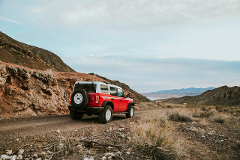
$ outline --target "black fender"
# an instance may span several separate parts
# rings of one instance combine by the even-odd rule
[[[112,108],[113,110],[114,108],[114,106],[112,102],[110,101],[104,101],[102,105],[102,107],[104,107],[105,109],[106,105],[110,105]]]
[[[131,106],[134,106],[134,103],[129,103],[128,106],[127,112],[129,110]]]

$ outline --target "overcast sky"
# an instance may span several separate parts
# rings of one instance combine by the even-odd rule
[[[169,89],[177,89],[191,87],[219,87],[225,85],[231,86],[240,85],[240,0],[121,0],[32,0],[0,0],[0,30],[4,33],[17,40],[25,43],[43,48],[53,52],[63,59],[63,61],[78,72],[89,73],[95,73],[113,80],[118,80],[125,83],[138,92],[150,92]]]

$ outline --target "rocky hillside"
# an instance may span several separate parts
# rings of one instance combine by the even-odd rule
[[[212,90],[209,90],[200,95],[196,96],[187,96],[180,98],[170,99],[166,100],[166,102],[177,103],[188,103],[192,102],[204,105],[226,105],[233,106],[240,105],[240,87],[234,86],[236,87],[234,87],[223,86]]]
[[[1,32],[0,33],[0,60],[7,63],[11,63],[27,67],[33,69],[43,70],[50,69],[60,72],[74,72],[74,70],[67,65],[62,61],[60,57],[59,57],[53,53],[44,49],[22,43],[13,39],[5,34]]]
[[[38,115],[57,114],[65,114],[69,112],[67,106],[69,102],[69,96],[72,91],[75,81],[101,81],[109,83],[113,83],[122,86],[126,93],[130,94],[134,98],[135,102],[143,101],[143,100],[147,101],[147,98],[130,89],[130,87],[125,84],[115,81],[104,79],[95,75],[73,72],[55,72],[51,70],[42,71],[40,70],[31,69],[17,65],[7,63],[0,61],[0,118],[17,117],[34,116]]]
[[[20,66],[6,63],[0,61],[0,118],[17,117],[34,116],[38,115],[55,114],[65,114],[69,112],[67,106],[69,102],[69,96],[72,91],[75,82],[78,81],[104,81],[104,80],[96,76],[81,73],[71,72],[54,72],[50,70],[45,71],[35,70]]]

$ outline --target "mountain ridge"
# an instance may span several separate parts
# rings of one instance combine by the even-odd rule
[[[236,105],[240,105],[240,87],[236,86],[232,87],[224,86],[216,88],[215,89],[206,91],[200,95],[194,96],[186,96],[179,98],[173,98],[165,100],[164,100],[165,102],[182,104],[185,103],[194,103],[202,105],[227,105],[231,106]]]
[[[11,63],[27,67],[33,69],[44,70],[51,69],[58,72],[75,72],[75,70],[74,70],[63,62],[61,58],[52,52],[49,51],[45,49],[23,43],[16,40],[3,33],[0,30],[0,60],[7,63]]]

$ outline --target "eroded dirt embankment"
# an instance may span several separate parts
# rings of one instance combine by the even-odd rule
[[[0,61],[0,118],[20,117],[41,115],[56,114],[65,114],[69,112],[67,107],[68,103],[69,94],[71,93],[73,85],[77,81],[105,81],[97,76],[82,73],[64,72],[54,72],[51,70],[44,71],[36,70],[31,69],[16,65],[5,63]]]

